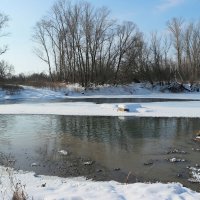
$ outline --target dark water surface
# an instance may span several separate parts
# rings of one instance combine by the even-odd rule
[[[30,103],[39,103],[44,102],[42,103],[48,102],[46,103],[52,102],[50,103],[57,102],[90,102],[98,104],[105,103],[136,103],[155,102],[162,102],[185,101],[200,101],[197,99],[189,99],[191,100],[185,99],[175,99],[157,98],[137,98],[137,96],[133,96],[132,98],[110,98],[96,98],[90,97],[84,98],[77,97],[79,98],[74,97],[74,98],[69,97],[57,99],[45,99],[40,98],[32,99],[25,99],[21,98],[17,99],[10,99],[4,100],[6,99],[0,99],[0,104],[13,104]]]
[[[82,175],[101,180],[98,177],[102,175],[102,180],[114,179],[123,182],[125,181],[124,176],[121,176],[122,172],[127,175],[131,170],[133,176],[144,181],[181,182],[186,186],[199,191],[199,184],[192,184],[188,182],[189,174],[187,166],[194,166],[200,163],[200,152],[191,150],[194,148],[200,148],[200,143],[196,143],[192,139],[200,128],[200,119],[182,118],[145,118],[133,117],[123,118],[113,117],[87,117],[65,116],[33,115],[0,115],[0,152],[2,152],[0,162],[5,164],[5,162],[13,164],[15,168],[26,170],[36,171],[36,173],[64,176],[78,176]],[[175,163],[171,163],[167,160],[174,157],[185,159],[187,162]],[[69,154],[65,156],[59,154],[58,150],[66,150]],[[176,153],[170,154],[175,149],[186,152],[186,154]],[[85,161],[92,161],[96,164],[85,165]],[[32,162],[38,164],[38,166],[31,166]],[[8,157],[6,161],[4,154]]]

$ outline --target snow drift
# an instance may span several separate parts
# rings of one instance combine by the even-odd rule
[[[177,183],[170,183],[166,184],[158,183],[153,184],[147,183],[123,184],[118,183],[113,181],[107,182],[94,182],[90,180],[86,180],[83,178],[64,178],[44,176],[35,176],[34,173],[27,173],[20,171],[13,171],[4,167],[0,167],[0,172],[1,176],[0,178],[1,186],[0,199],[11,199],[14,192],[16,188],[16,184],[20,185],[22,190],[28,197],[28,199],[41,200],[55,200],[53,199],[60,200],[103,200],[143,200],[175,200],[179,199],[184,200],[195,200],[200,199],[200,194],[182,186],[181,184]]]

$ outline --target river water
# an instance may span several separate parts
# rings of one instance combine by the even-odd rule
[[[90,117],[42,115],[0,115],[0,147],[1,157],[0,162],[7,165],[11,164],[18,169],[36,171],[37,173],[64,176],[86,176],[92,173],[94,180],[97,175],[106,170],[110,176],[109,179],[113,179],[124,182],[124,178],[119,173],[127,174],[131,172],[135,180],[150,181],[173,182],[180,182],[186,186],[199,191],[199,184],[192,184],[188,181],[189,175],[188,166],[200,165],[200,152],[193,149],[200,148],[200,144],[193,141],[195,134],[200,128],[200,119],[184,118],[168,118],[110,117]],[[172,163],[168,160],[172,158],[177,158],[184,159],[185,162]],[[68,152],[66,156],[58,154],[59,150],[64,150]],[[91,164],[92,170],[86,161],[92,161],[95,165]],[[174,150],[179,150],[179,152],[174,152]]]

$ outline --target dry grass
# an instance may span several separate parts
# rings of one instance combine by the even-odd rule
[[[14,189],[12,200],[27,200],[28,198],[28,196],[26,192],[25,191],[25,185],[24,187],[21,183],[17,183],[15,186],[15,191]]]
[[[23,83],[23,85],[36,87],[39,88],[48,88],[56,90],[67,86],[67,84],[65,83],[59,82],[55,82],[39,81],[27,81]]]
[[[10,84],[0,84],[0,88],[5,91],[6,91],[6,94],[9,95],[18,94],[22,89],[23,91],[23,87],[19,86],[20,85]]]
[[[11,155],[7,155],[9,156],[2,156],[2,158],[1,158],[4,165],[4,166],[8,166],[7,167],[5,171],[7,173],[9,180],[9,184],[8,188],[6,188],[2,190],[1,191],[3,198],[3,200],[7,200],[8,198],[8,196],[12,195],[11,199],[14,200],[27,200],[28,198],[28,196],[25,189],[25,185],[22,185],[21,181],[16,178],[14,174],[13,168],[15,161]],[[2,174],[0,174],[0,184],[2,184],[1,180]]]
[[[22,85],[31,86],[38,88],[48,88],[55,91],[60,91],[62,89],[67,89],[70,85],[69,83],[59,82],[52,82],[36,81],[27,81],[23,83],[22,84]],[[74,87],[73,90],[74,92],[78,92],[79,93],[83,92],[84,88],[83,89],[80,85],[80,87]]]
[[[126,179],[125,183],[128,184],[129,178],[131,176],[132,172],[130,171],[127,176]]]

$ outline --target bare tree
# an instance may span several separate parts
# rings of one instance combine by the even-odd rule
[[[193,23],[188,24],[186,28],[185,27],[184,38],[184,57],[185,55],[184,63],[187,76],[186,79],[190,79],[190,81],[193,81],[198,79],[200,64],[200,25],[199,21],[198,23],[191,22]]]
[[[184,20],[181,18],[174,18],[167,22],[167,24],[168,28],[171,33],[172,39],[172,43],[174,48],[176,52],[177,58],[177,67],[176,71],[177,71],[181,79],[182,79],[181,75],[180,74],[182,61],[183,47],[183,24]],[[175,75],[175,80],[176,78],[176,73]]]
[[[167,27],[170,34],[160,36],[155,31],[148,39],[144,39],[144,34],[140,32],[136,25],[132,22],[126,22],[120,23],[116,20],[110,19],[110,12],[106,7],[98,8],[93,7],[90,3],[82,1],[75,3],[69,0],[58,0],[53,6],[47,15],[36,24],[33,38],[37,45],[36,54],[41,60],[47,63],[51,79],[73,83],[80,83],[83,87],[88,88],[91,84],[95,85],[109,83],[114,84],[131,82],[132,81],[148,81],[152,83],[155,81],[163,82],[164,81],[173,81],[177,79],[177,75],[180,80],[192,80],[197,79],[200,74],[200,25],[197,23],[185,24],[182,18],[174,18],[167,22]]]
[[[117,60],[116,69],[115,73],[114,82],[115,85],[117,83],[118,73],[120,69],[121,63],[123,59],[125,54],[129,48],[130,48],[134,41],[134,35],[136,31],[137,33],[137,27],[134,23],[130,22],[125,22],[121,25],[118,25],[117,29],[116,42],[117,40],[116,48],[117,56],[116,54]]]
[[[2,81],[6,79],[6,78],[10,78],[14,71],[14,67],[13,66],[8,64],[6,61],[2,60],[1,62],[0,60],[0,80]]]
[[[151,71],[153,71],[155,75],[155,79],[159,81],[162,81],[163,77],[162,76],[162,59],[163,57],[162,52],[161,48],[162,50],[161,44],[162,38],[160,35],[159,37],[157,32],[153,32],[151,33],[150,42],[150,47],[151,63]]]
[[[50,54],[48,46],[48,41],[46,31],[46,23],[43,19],[42,21],[37,23],[34,30],[33,40],[39,44],[40,46],[40,48],[35,48],[35,54],[42,60],[48,64],[49,69],[49,73],[52,80],[53,82],[52,70],[51,63]]]
[[[114,38],[110,33],[114,26],[113,20],[109,20],[109,12],[106,8],[94,9],[88,2],[82,2],[72,5],[70,1],[60,0],[52,8],[50,14],[37,23],[35,28],[34,41],[38,44],[38,48],[36,49],[36,53],[39,57],[41,59],[48,64],[50,73],[55,70],[58,75],[59,73],[59,80],[79,82],[85,87],[89,87],[89,83],[98,83],[101,79],[99,74],[105,73],[106,65],[105,63],[110,63],[114,42],[113,44]]]
[[[4,32],[4,28],[5,28],[9,19],[8,16],[1,13],[0,14],[0,38],[5,36],[8,34]],[[5,45],[2,47],[0,47],[0,55],[4,54],[7,50],[9,48]]]

